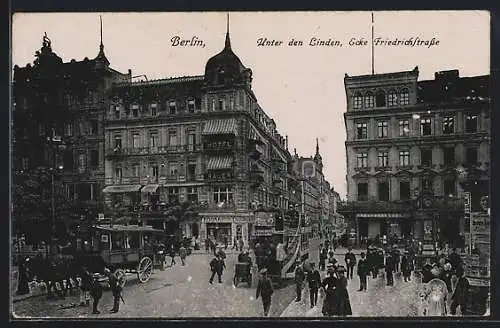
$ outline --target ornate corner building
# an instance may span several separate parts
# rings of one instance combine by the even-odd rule
[[[464,190],[474,189],[472,204],[479,203],[480,195],[489,194],[490,144],[489,76],[460,77],[457,70],[437,72],[434,80],[418,81],[418,67],[412,71],[358,76],[345,76],[344,80],[347,100],[347,110],[344,114],[347,138],[345,143],[347,159],[347,189],[348,199],[339,211],[349,218],[350,224],[356,232],[358,242],[383,236],[394,236],[398,239],[409,238],[431,241],[439,241],[459,246],[463,244],[463,237],[468,225],[464,220]]]

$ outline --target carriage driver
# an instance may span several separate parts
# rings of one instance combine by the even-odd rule
[[[107,277],[108,277],[108,281],[114,298],[114,303],[113,307],[110,312],[113,313],[117,313],[119,310],[120,299],[123,300],[121,293],[123,289],[125,283],[125,279],[124,275],[121,275],[117,273],[119,272],[113,273],[111,272],[109,268],[105,268],[104,271]]]

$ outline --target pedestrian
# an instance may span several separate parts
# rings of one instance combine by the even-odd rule
[[[361,252],[360,257],[361,255],[361,258],[358,263],[357,269],[357,273],[359,277],[360,281],[360,286],[358,291],[366,291],[367,289],[367,276],[369,272],[369,265],[364,252]]]
[[[461,261],[460,255],[457,254],[457,249],[453,247],[452,252],[448,257],[450,262],[452,266],[452,272],[456,274],[459,269],[461,266],[462,259]]]
[[[228,247],[228,237],[226,234],[224,237],[224,244],[226,251]]]
[[[296,297],[295,302],[297,302],[301,301],[302,291],[303,285],[305,278],[305,274],[303,266],[301,262],[297,261],[296,263],[295,272],[295,277],[296,293]]]
[[[217,255],[210,263],[211,272],[212,272],[209,282],[211,285],[216,274],[217,274],[219,283],[222,283],[222,274],[225,267],[225,265],[224,260],[220,257],[222,256]]]
[[[439,278],[444,281],[447,287],[447,289],[448,293],[452,293],[452,280],[451,282],[452,277],[452,273],[451,269],[452,269],[451,263],[447,262],[444,265],[440,275]]]
[[[185,247],[183,246],[185,245],[181,245],[181,247],[179,249],[179,255],[181,260],[182,266],[185,266],[185,261],[187,253],[187,251]]]
[[[459,306],[460,310],[462,316],[468,314],[468,309],[467,304],[469,296],[469,289],[470,285],[468,279],[465,277],[463,268],[457,271],[458,278],[459,277],[454,291],[452,297],[452,302],[450,308],[452,315],[456,315],[456,311]]]
[[[18,269],[18,287],[16,293],[18,295],[22,295],[29,294],[30,292],[28,280],[28,272],[29,258],[25,258],[20,261]]]
[[[263,308],[264,312],[264,316],[268,316],[269,311],[271,303],[271,298],[274,291],[271,280],[267,276],[267,269],[263,268],[265,269],[260,270],[261,278],[259,279],[256,291],[256,299],[258,299],[260,295],[262,299]]]
[[[170,248],[170,252],[171,262],[170,266],[172,266],[176,264],[175,259],[176,252],[175,251],[175,250],[173,243]]]
[[[233,240],[232,250],[236,250],[234,249],[238,250],[238,242],[236,237],[234,237]]]
[[[307,279],[310,292],[310,298],[311,308],[313,308],[317,303],[318,296],[318,292],[321,282],[321,277],[319,271],[315,268],[315,264],[313,261],[311,264],[311,270],[309,274],[307,275]]]
[[[353,271],[354,267],[356,264],[356,257],[354,253],[352,252],[352,248],[350,247],[349,246],[348,251],[345,255],[345,261],[347,269],[347,272],[346,277],[349,279],[353,279]]]
[[[210,251],[210,240],[211,239],[207,238],[205,240],[205,249],[206,253],[209,253]]]
[[[394,261],[393,257],[391,253],[388,253],[386,259],[385,263],[386,281],[386,285],[389,286],[393,286],[394,284],[394,279],[393,275],[394,269]]]
[[[80,293],[80,306],[89,306],[90,304],[90,291],[92,283],[92,277],[89,271],[87,266],[83,266],[81,272]]]
[[[108,282],[112,292],[114,300],[113,303],[113,308],[109,311],[112,313],[117,313],[119,310],[120,300],[124,301],[123,300],[121,294],[125,283],[124,276],[120,274],[119,274],[118,270],[116,273],[112,273],[109,268],[105,268],[105,274],[106,274],[108,278]]]
[[[335,299],[334,301],[335,295],[335,291],[337,284],[337,279],[333,265],[330,262],[327,266],[327,276],[321,283],[322,288],[324,291],[325,296],[323,301],[322,312],[323,316],[332,316],[335,311]]]
[[[102,296],[102,286],[99,281],[99,276],[98,274],[94,274],[91,288],[90,293],[93,299],[93,314],[100,314],[100,312],[98,309],[98,305],[100,300]]]
[[[324,247],[322,247],[319,256],[319,269],[322,271],[326,270],[325,269],[325,263],[327,259],[327,249]]]
[[[239,242],[239,248],[240,252],[243,251],[244,243],[243,239],[241,237],[238,242]]]
[[[352,310],[351,306],[348,292],[347,287],[348,281],[344,274],[345,274],[346,270],[342,265],[337,268],[337,276],[334,301],[335,305],[334,315],[343,316],[352,315]]]
[[[405,282],[410,281],[411,279],[411,272],[413,271],[414,267],[413,262],[410,256],[408,251],[405,251],[402,258],[401,259],[401,270],[403,275],[404,281]]]

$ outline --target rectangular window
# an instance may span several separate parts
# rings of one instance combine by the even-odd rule
[[[225,99],[219,98],[218,101],[218,110],[221,111],[225,110]]]
[[[375,98],[373,94],[370,93],[366,95],[365,96],[364,100],[365,104],[365,108],[373,108],[375,105]]]
[[[169,114],[174,115],[175,115],[177,110],[176,106],[176,102],[172,100],[172,101],[169,102]]]
[[[132,114],[134,118],[137,118],[139,115],[139,105],[135,104],[134,103],[131,107],[132,111]]]
[[[79,154],[78,161],[78,165],[80,170],[85,170],[86,166],[86,158],[85,154]]]
[[[187,178],[189,181],[193,181],[196,180],[196,163],[189,163],[187,167]]]
[[[196,187],[188,187],[187,190],[187,195],[188,201],[193,202],[197,202],[198,200],[198,188]]]
[[[150,136],[149,143],[150,151],[153,152],[157,152],[158,150],[158,134],[156,133],[151,133]]]
[[[431,119],[429,118],[422,118],[421,121],[420,125],[421,129],[421,135],[424,136],[430,136],[431,134]]]
[[[169,131],[169,145],[172,146],[176,146],[177,144],[177,135],[176,131]]]
[[[466,164],[472,165],[476,165],[478,161],[478,152],[477,148],[466,148]]]
[[[447,196],[451,196],[456,195],[456,184],[455,180],[449,179],[445,179],[444,182],[444,195]]]
[[[189,99],[187,103],[188,110],[190,113],[194,113],[195,111],[195,100],[193,99]]]
[[[399,123],[399,136],[402,137],[408,137],[409,135],[410,130],[409,127],[409,121],[407,120],[400,120]]]
[[[151,104],[151,116],[155,117],[156,115],[157,117],[158,113],[157,104]]]
[[[63,156],[63,165],[66,170],[70,170],[70,171],[74,169],[74,164],[73,151],[71,150],[65,150]]]
[[[195,147],[196,139],[196,135],[194,131],[188,131],[187,134],[187,140],[188,150],[190,151],[194,151]]]
[[[140,134],[138,133],[134,133],[132,137],[133,144],[133,148],[136,149],[140,148]]]
[[[442,133],[445,134],[453,134],[454,132],[454,117],[443,117],[442,126]]]
[[[151,166],[151,172],[152,178],[152,182],[156,182],[158,181],[159,171],[159,167],[155,164]]]
[[[389,163],[388,162],[388,152],[386,151],[381,151],[379,152],[378,153],[378,166],[381,167],[387,167]]]
[[[73,128],[72,123],[66,123],[65,128],[65,135],[68,136],[72,136],[73,134]]]
[[[378,134],[378,138],[384,138],[388,137],[388,122],[386,121],[379,121],[378,123],[377,121]]]
[[[421,165],[424,166],[428,166],[426,167],[432,166],[432,149],[421,149]]]
[[[409,200],[410,198],[410,185],[409,181],[400,181],[399,185],[400,187],[400,199],[403,200]]]
[[[403,105],[408,105],[409,103],[409,92],[406,88],[405,90],[401,91],[400,96],[400,104]]]
[[[95,149],[91,149],[93,150],[90,150],[91,164],[91,165],[93,168],[97,168],[99,165],[99,151]]]
[[[444,165],[447,166],[454,166],[455,164],[455,149],[451,147],[445,147],[447,148],[443,148]]]
[[[389,186],[388,182],[384,182],[386,181],[382,182],[379,182],[378,185],[378,197],[379,201],[389,201]]]
[[[358,123],[356,124],[357,130],[356,138],[359,139],[367,139],[367,123]]]
[[[363,168],[367,167],[367,155],[369,155],[365,152],[361,153],[358,153],[357,156],[357,167],[359,168]]]
[[[98,130],[98,121],[96,120],[91,120],[90,123],[90,134],[93,135],[97,135],[99,131]]]
[[[179,187],[169,187],[168,190],[168,199],[169,203],[174,204],[175,204],[179,202]]]
[[[394,91],[387,93],[387,100],[388,106],[396,106],[397,104],[397,96],[395,92]]]
[[[357,195],[358,201],[364,201],[368,200],[368,183],[358,183],[357,186]]]
[[[136,164],[134,166],[133,164],[132,171],[133,177],[140,177],[140,165]]]
[[[121,106],[117,105],[115,106],[114,107],[114,115],[116,119],[120,118],[120,107]]]
[[[399,154],[399,162],[400,166],[409,166],[410,164],[409,151],[400,151]]]
[[[478,116],[474,114],[468,114],[466,115],[465,116],[465,132],[468,133],[473,133],[477,132],[478,118]]]
[[[115,183],[121,183],[122,177],[122,168],[115,168],[114,179],[115,177]]]
[[[213,201],[220,206],[230,204],[233,202],[233,197],[232,188],[230,187],[214,187],[213,192]]]
[[[170,162],[172,163],[169,163],[169,176],[173,177],[177,177],[178,173],[178,164],[174,162]]]

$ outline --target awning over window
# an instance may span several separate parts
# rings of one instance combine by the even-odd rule
[[[208,161],[207,166],[207,170],[228,169],[232,168],[232,166],[233,158],[229,157],[210,157]]]
[[[158,184],[152,184],[144,186],[141,190],[142,193],[152,193],[156,192],[159,186]]]
[[[140,185],[112,185],[105,187],[102,192],[105,193],[121,193],[132,192],[136,192],[140,190],[142,186]]]
[[[204,135],[230,134],[237,135],[237,124],[236,119],[222,119],[218,120],[213,120],[207,121],[204,127],[203,132]]]

